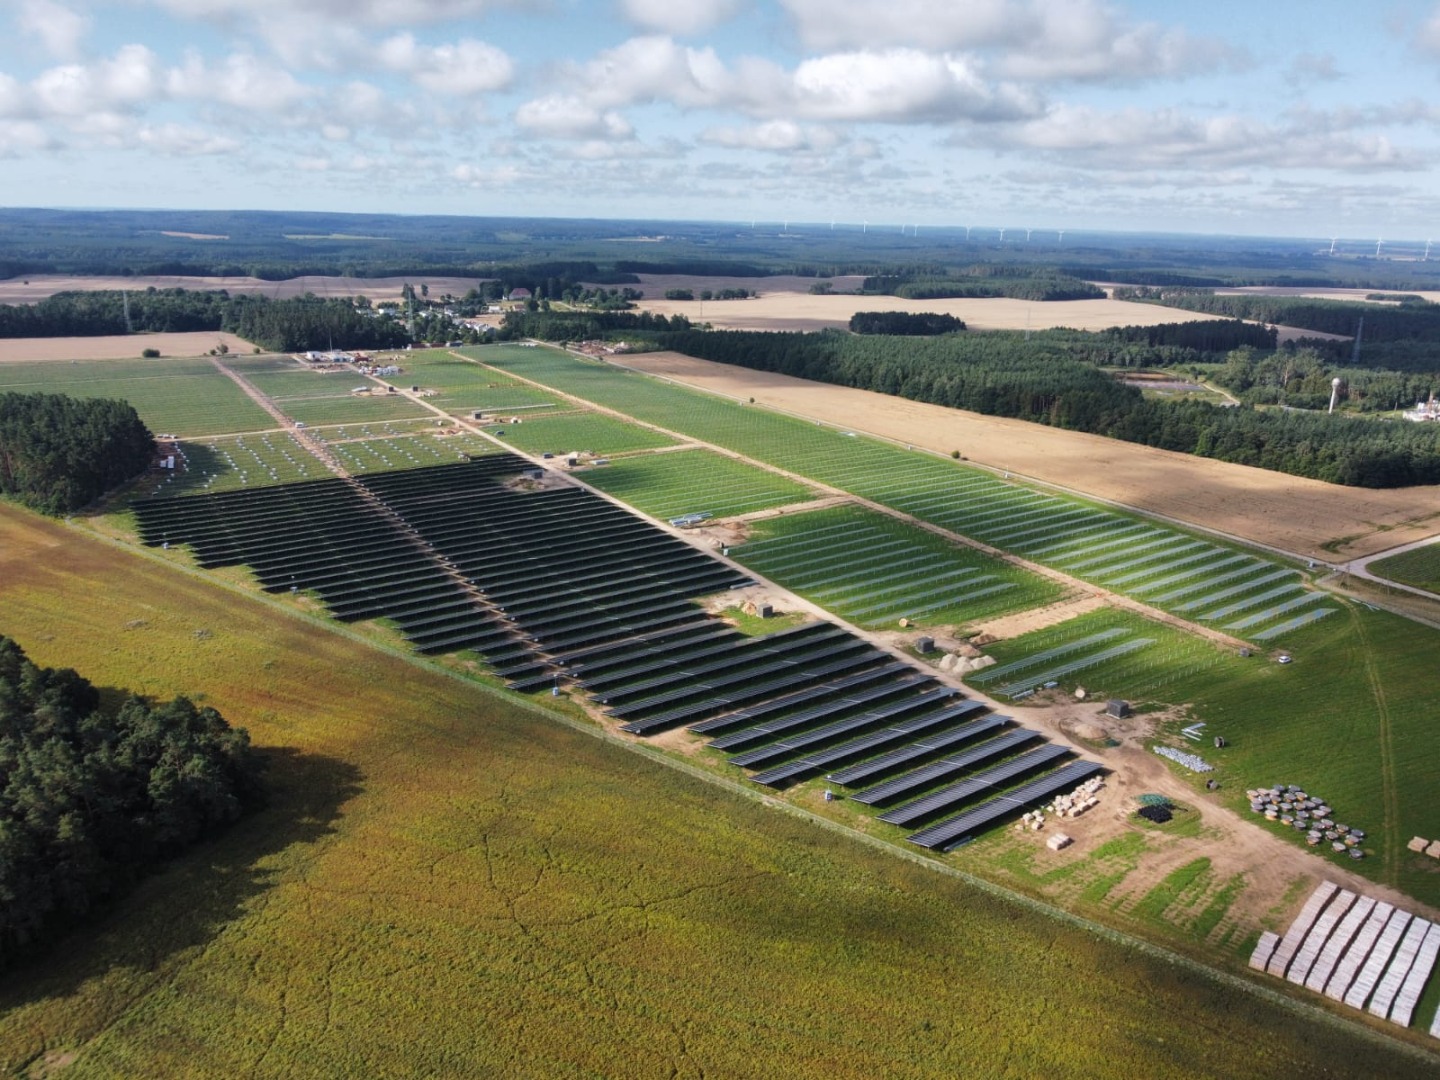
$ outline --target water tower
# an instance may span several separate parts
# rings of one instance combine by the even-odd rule
[[[1332,379],[1332,392],[1330,400],[1328,412],[1332,415],[1334,410],[1338,396],[1339,389],[1342,383],[1342,379],[1337,376]]]

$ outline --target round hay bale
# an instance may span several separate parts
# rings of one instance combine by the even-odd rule
[[[1088,695],[1087,690],[1082,686],[1077,686],[1074,692],[1074,698],[1078,701],[1084,701]]]

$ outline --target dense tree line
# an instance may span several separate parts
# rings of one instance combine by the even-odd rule
[[[1337,404],[1342,408],[1364,412],[1393,411],[1426,399],[1432,393],[1440,393],[1440,375],[1433,373],[1410,373],[1343,366],[1330,363],[1318,350],[1311,348],[1287,348],[1265,353],[1246,347],[1229,352],[1224,364],[1209,369],[1210,378],[1250,404],[1319,410],[1328,408],[1334,378],[1341,378]]]
[[[933,313],[912,313],[888,311],[856,312],[849,321],[849,329],[855,334],[876,334],[898,336],[930,336],[966,330],[966,323],[952,315]]]
[[[61,292],[31,305],[0,305],[0,338],[122,335],[131,332],[173,332],[212,331],[221,329],[229,296],[223,292],[206,292],[178,289],[152,289],[122,292],[118,290]]]
[[[111,713],[101,708],[98,690],[73,671],[34,666],[16,642],[0,635],[0,966],[44,941],[48,934],[87,914],[132,884],[147,868],[236,820],[258,792],[258,764],[244,729],[232,729],[217,711],[181,697],[164,704],[131,695]]]
[[[1292,326],[1321,333],[1354,336],[1363,316],[1364,321],[1363,338],[1365,342],[1413,341],[1440,344],[1440,304],[1410,302],[1392,306],[1345,301],[1248,294],[1218,295],[1207,290],[1160,288],[1116,290],[1116,298],[1158,301],[1166,305],[1242,319]]]
[[[359,309],[348,299],[319,298],[309,295],[292,299],[274,300],[256,296],[234,297],[225,307],[221,328],[269,350],[289,352],[332,348],[377,349],[400,347],[411,341],[406,325],[396,319]]]
[[[255,295],[229,296],[226,292],[176,289],[149,289],[126,293],[120,291],[70,292],[56,294],[34,305],[0,305],[0,338],[120,335],[129,332],[228,331],[273,351],[297,351],[331,348],[377,349],[401,346],[411,341],[404,324],[346,298],[320,298],[310,295],[286,299],[272,299]]]
[[[976,265],[955,273],[948,273],[942,268],[922,268],[867,277],[861,287],[861,292],[893,295],[910,299],[980,298],[1013,298],[1040,302],[1106,298],[1103,290],[1083,280],[1063,274],[1051,268],[984,265]]]
[[[1275,349],[1279,333],[1274,328],[1238,320],[1198,320],[1198,321],[1141,326],[1127,326],[1100,331],[1102,335],[1127,342],[1139,343],[1152,347],[1162,346],[1216,353],[1246,346],[1257,349]]]
[[[130,403],[111,399],[78,399],[58,394],[28,394],[0,392],[0,493],[44,513],[59,514],[80,509],[114,488],[142,473],[150,464],[156,450],[153,438]]]
[[[1440,425],[1375,421],[1296,411],[1226,408],[1195,400],[1169,401],[1150,399],[1068,352],[1063,335],[1026,341],[1018,334],[971,334],[924,338],[855,336],[832,332],[805,334],[694,331],[651,335],[656,344],[702,358],[895,395],[997,416],[1011,417],[1353,486],[1387,487],[1440,483]]]

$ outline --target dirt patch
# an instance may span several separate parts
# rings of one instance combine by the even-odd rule
[[[935,300],[914,300],[891,296],[817,295],[781,291],[773,288],[754,299],[731,301],[667,301],[647,298],[640,306],[647,310],[667,315],[681,314],[698,323],[709,323],[719,329],[802,331],[847,327],[852,316],[858,311],[895,311],[950,314],[962,319],[969,328],[988,330],[1037,330],[1060,327],[1084,330],[1106,329],[1110,327],[1213,320],[1221,316],[1113,299],[1043,302],[1001,298],[959,298]]]
[[[1440,487],[1376,490],[1346,487],[1011,419],[991,417],[890,396],[699,360],[676,353],[656,353],[625,357],[624,365],[732,398],[753,398],[759,403],[784,412],[842,426],[945,454],[957,449],[973,461],[1157,515],[1326,562],[1369,554],[1440,533]]]
[[[231,353],[251,354],[255,345],[232,334],[223,332],[188,332],[86,337],[0,339],[0,363],[81,360],[139,359],[145,349],[158,349],[162,357],[191,357],[205,355],[223,344]]]
[[[1148,745],[1162,719],[1185,714],[1183,709],[1163,713],[1135,714],[1121,721],[1108,716],[1097,705],[1062,701],[1038,707],[1012,709],[1019,723],[1038,728],[1057,742],[1069,744],[1083,757],[1103,763],[1109,770],[1098,807],[1077,818],[1055,819],[1040,832],[1029,835],[1040,852],[1048,835],[1061,830],[1076,841],[1068,851],[1081,856],[1123,833],[1144,829],[1149,849],[1106,900],[1124,909],[1154,888],[1173,871],[1203,856],[1211,860],[1211,873],[1218,882],[1243,874],[1247,882],[1217,933],[1236,921],[1249,926],[1282,927],[1291,919],[1318,880],[1329,879],[1345,887],[1433,917],[1434,913],[1410,898],[1272,836],[1262,828],[1219,803],[1221,795],[1198,791],[1174,773]],[[1201,827],[1199,836],[1182,836],[1139,826],[1132,817],[1139,795],[1156,792],[1199,812]],[[1101,727],[1118,745],[1101,749],[1075,738],[1076,728],[1087,723]],[[1307,882],[1303,890],[1294,890],[1296,880]],[[1062,851],[1054,861],[1062,864],[1067,856]]]
[[[1002,640],[1015,637],[1061,623],[1107,605],[1104,597],[1097,595],[1088,595],[1078,598],[1069,598],[1043,607],[1026,610],[987,621],[974,627],[977,636],[985,635],[994,640]]]

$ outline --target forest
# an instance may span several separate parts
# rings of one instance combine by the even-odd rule
[[[893,295],[909,299],[980,298],[1010,298],[1043,302],[1088,299],[1104,299],[1106,295],[1103,289],[1051,267],[982,264],[951,271],[942,266],[919,267],[866,277],[861,289],[864,293]]]
[[[154,439],[130,403],[112,399],[79,399],[60,394],[0,392],[0,493],[45,514],[57,515],[79,510],[112,489],[136,477],[149,467],[155,452]]]
[[[1225,362],[1205,369],[1210,380],[1228,389],[1247,404],[1285,406],[1290,408],[1327,410],[1335,377],[1342,381],[1337,395],[1337,408],[1365,413],[1396,411],[1427,399],[1431,393],[1440,393],[1440,373],[1394,371],[1338,364],[1314,347],[1283,348],[1267,353],[1244,345],[1226,355]]]
[[[1184,288],[1133,288],[1116,290],[1116,299],[1159,302],[1168,306],[1272,324],[1282,324],[1322,333],[1354,337],[1363,317],[1363,342],[1424,341],[1440,343],[1440,306],[1418,298],[1392,305],[1269,295],[1218,295],[1208,290]]]
[[[319,298],[312,295],[280,300],[251,295],[230,297],[225,291],[150,289],[123,292],[119,290],[61,292],[31,305],[0,305],[0,338],[122,335],[130,332],[228,331],[271,351],[297,351],[332,348],[375,349],[403,346],[411,340],[404,325],[392,317],[344,298]]]
[[[72,670],[34,666],[16,642],[0,635],[0,967],[6,966],[127,889],[149,868],[238,819],[259,795],[259,764],[244,729],[231,728],[214,708],[197,706],[184,696],[162,704],[129,694],[114,710],[103,709],[98,689]]]
[[[1026,337],[1016,333],[970,333],[929,338],[848,335],[842,332],[794,333],[691,331],[650,335],[656,346],[715,361],[880,392],[991,415],[1010,417],[1352,486],[1393,487],[1440,482],[1440,426],[1327,416],[1322,413],[1223,407],[1196,400],[1155,400],[1098,369],[1092,357],[1077,358],[1070,348],[1073,331]],[[1094,351],[1143,347],[1123,342],[1123,335],[1089,334]]]
[[[849,321],[850,332],[858,334],[876,334],[898,336],[930,336],[966,330],[966,324],[954,315],[933,313],[912,313],[888,311],[856,312]]]

